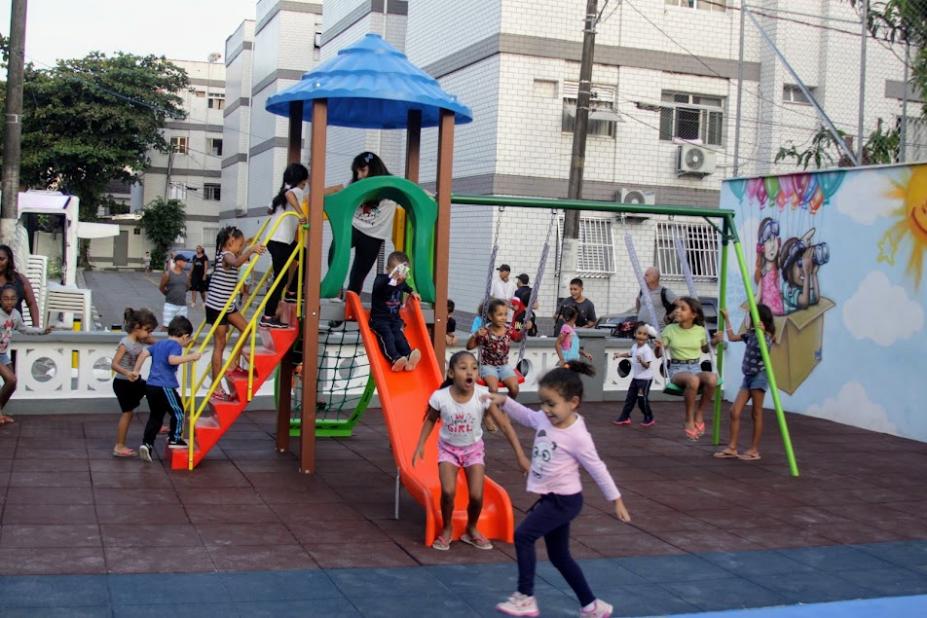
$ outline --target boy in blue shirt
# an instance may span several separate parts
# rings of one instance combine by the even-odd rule
[[[168,326],[168,338],[157,342],[141,353],[136,363],[135,369],[137,373],[148,356],[152,357],[152,364],[146,386],[146,395],[149,405],[150,411],[139,452],[140,459],[151,463],[155,439],[161,427],[166,413],[171,412],[169,439],[168,444],[169,448],[182,448],[188,445],[182,438],[184,414],[179,395],[176,390],[179,386],[176,374],[178,365],[199,360],[201,356],[199,352],[183,355],[183,347],[189,343],[193,330],[193,325],[186,317],[176,316]]]

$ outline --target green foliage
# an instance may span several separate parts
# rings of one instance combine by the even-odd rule
[[[147,154],[150,148],[164,152],[170,149],[161,132],[167,120],[184,117],[180,98],[174,94],[189,85],[186,72],[163,58],[119,53],[111,57],[95,52],[81,59],[60,60],[53,68],[38,69],[30,63],[25,69],[21,179],[24,185],[37,188],[55,188],[80,197],[81,220],[94,220],[107,184],[113,180],[131,181],[150,164]]]
[[[147,238],[155,245],[150,259],[152,264],[163,264],[167,259],[170,246],[174,243],[177,237],[185,232],[185,206],[180,200],[174,199],[166,200],[160,197],[145,205],[140,222]]]
[[[911,46],[911,79],[915,91],[919,93],[921,100],[927,101],[927,0],[868,0],[867,27],[874,37],[891,42],[909,42]],[[847,0],[853,7],[857,7],[865,0]],[[927,102],[922,109],[922,114],[927,118]]]
[[[836,165],[841,167],[852,166],[851,160],[845,155],[841,153],[837,142],[826,128],[820,127],[812,138],[809,146],[801,151],[791,140],[778,149],[774,162],[794,160],[795,165],[807,170],[810,165],[817,169]],[[898,128],[887,131],[883,130],[883,122],[880,117],[876,130],[870,134],[863,148],[862,165],[894,163],[898,161],[900,149],[900,132]],[[837,130],[841,137],[848,145],[852,145],[852,138],[844,132]]]

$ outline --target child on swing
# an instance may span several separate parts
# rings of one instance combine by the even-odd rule
[[[521,341],[525,331],[510,330],[507,325],[508,309],[507,302],[501,299],[491,299],[486,306],[486,313],[488,324],[480,327],[469,339],[466,346],[469,351],[480,346],[480,364],[479,374],[491,393],[498,392],[500,382],[508,391],[510,397],[516,399],[519,391],[518,379],[515,371],[509,364],[509,353],[512,341]]]
[[[441,508],[443,528],[431,547],[444,552],[450,549],[453,531],[453,516],[458,470],[464,468],[469,490],[466,531],[459,540],[482,550],[491,550],[494,545],[476,529],[482,505],[485,468],[484,459],[485,449],[482,437],[481,421],[486,414],[494,417],[501,426],[515,453],[522,471],[527,472],[530,468],[530,462],[523,451],[514,430],[492,402],[482,399],[488,392],[486,388],[475,384],[478,373],[477,360],[469,351],[458,351],[449,360],[446,380],[429,400],[425,419],[412,460],[413,466],[424,458],[425,443],[440,418],[442,424],[438,444],[438,463],[441,488]]]
[[[727,338],[730,342],[742,341],[747,345],[742,362],[743,381],[730,412],[730,434],[728,446],[714,454],[715,459],[738,459],[750,461],[760,460],[759,448],[763,427],[763,401],[769,386],[757,337],[750,324],[742,334],[734,334],[726,308],[720,310],[726,325]],[[751,448],[742,453],[738,453],[738,442],[741,415],[749,399],[753,402],[752,416],[754,423]],[[775,325],[771,308],[764,304],[758,304],[757,309],[767,349],[771,347],[775,333]]]
[[[684,389],[685,409],[685,435],[689,440],[696,441],[705,433],[704,411],[706,406],[712,399],[717,382],[716,373],[701,371],[701,353],[709,351],[707,331],[704,326],[704,314],[701,304],[697,299],[688,296],[677,298],[676,308],[673,314],[674,322],[663,329],[660,338],[656,342],[656,356],[661,358],[664,348],[668,351],[670,359],[668,369],[669,377],[672,383]],[[699,390],[703,393],[697,404],[696,402]]]

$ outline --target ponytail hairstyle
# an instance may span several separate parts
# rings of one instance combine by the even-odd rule
[[[759,318],[766,332],[771,336],[775,336],[775,324],[771,308],[764,304],[758,304],[757,307]]]
[[[591,376],[595,375],[595,367],[587,362],[579,360],[571,360],[562,366],[551,370],[541,377],[538,383],[539,387],[552,388],[566,400],[578,397],[582,401],[584,389],[580,374]]]
[[[292,163],[284,170],[282,184],[276,196],[274,197],[268,210],[268,214],[273,215],[278,208],[286,206],[287,202],[286,195],[287,191],[297,186],[308,179],[309,175],[308,169],[300,163]]]
[[[476,362],[476,357],[470,352],[466,350],[461,350],[454,353],[450,358],[448,362],[448,373],[449,374],[452,369],[464,359],[468,357]],[[440,389],[447,388],[453,384],[453,379],[448,375],[438,388]]]
[[[219,230],[216,240],[216,265],[220,260],[220,256],[229,240],[236,238],[244,237],[242,231],[238,228],[234,226],[227,226]]]
[[[134,309],[130,308],[126,308],[124,312],[124,328],[126,332],[130,333],[138,328],[148,328],[153,332],[158,326],[158,321],[155,315],[147,308]]]
[[[560,316],[564,323],[570,322],[578,317],[578,311],[574,305],[566,305],[561,309]]]

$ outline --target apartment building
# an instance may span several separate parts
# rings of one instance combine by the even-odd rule
[[[247,222],[258,216],[276,187],[285,164],[286,120],[263,111],[265,98],[369,31],[381,34],[473,110],[474,122],[456,128],[453,189],[457,193],[565,197],[574,125],[585,0],[440,0],[409,2],[398,0],[326,0],[322,3],[258,1],[256,22],[245,22],[226,43],[230,87],[240,73],[240,93],[226,109],[226,142],[237,132],[246,141],[224,155],[222,219]],[[733,174],[738,86],[742,77],[739,175],[793,170],[792,166],[773,163],[776,150],[790,140],[805,143],[821,123],[803,92],[749,19],[744,30],[744,64],[739,64],[740,0],[600,0],[583,196],[588,199],[714,207],[719,203],[720,180]],[[632,306],[638,287],[629,264],[626,237],[644,266],[655,264],[664,271],[666,283],[681,293],[686,290],[673,239],[682,238],[699,293],[715,294],[717,285],[716,234],[703,221],[583,214],[578,271],[601,313],[620,311]],[[859,18],[847,3],[824,0],[760,0],[751,3],[759,22],[839,128],[853,135],[858,122]],[[550,220],[549,213],[453,206],[450,293],[460,308],[474,309],[483,291],[488,256],[498,228],[500,241],[499,260],[534,277]],[[881,118],[889,127],[900,117],[903,67],[896,48],[872,42],[869,47],[864,121],[868,134]],[[348,176],[351,157],[364,150],[378,151],[392,171],[402,174],[404,132],[329,128],[326,182],[343,182]],[[555,282],[559,256],[555,249],[550,255],[541,296],[541,313],[551,313],[560,294]],[[434,182],[437,131],[423,133],[421,180],[426,186]],[[559,248],[561,221],[554,220],[552,245]]]

